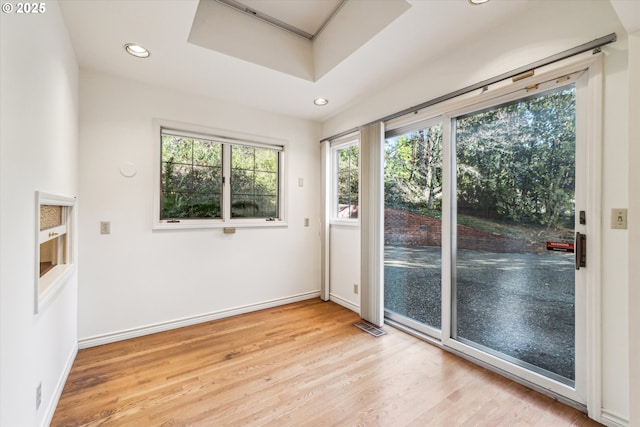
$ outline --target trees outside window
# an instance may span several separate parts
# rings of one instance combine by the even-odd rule
[[[346,146],[342,145],[334,149],[335,175],[336,184],[335,193],[336,201],[334,214],[337,219],[358,219],[359,197],[359,147],[357,142]]]
[[[200,220],[261,219],[276,220],[281,219],[280,209],[281,159],[284,147],[261,144],[229,142],[229,139],[195,135],[188,132],[162,129],[161,136],[160,206],[159,220],[175,224],[183,220]]]
[[[231,149],[231,218],[245,217],[262,218],[272,218],[277,217],[278,195],[278,152],[270,149],[233,145]]]
[[[207,140],[188,137],[183,137],[170,134],[162,134],[162,143],[161,210],[160,219],[222,218],[222,144]]]
[[[384,174],[385,196],[385,206],[393,208],[438,216],[441,209],[442,185],[442,124],[435,125],[407,133],[397,137],[389,138],[385,141],[385,170]]]
[[[573,227],[573,209],[575,177],[574,155],[575,151],[575,86],[568,86],[550,92],[458,118],[455,124],[457,164],[457,189],[459,214],[514,223],[537,225],[544,228]],[[385,140],[385,205],[437,217],[441,207],[442,181],[442,126],[439,124]]]

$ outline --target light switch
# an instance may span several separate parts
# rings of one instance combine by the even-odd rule
[[[627,208],[613,208],[611,212],[611,229],[627,229]]]
[[[299,187],[303,187],[304,185],[304,179],[301,177],[299,177],[298,180],[298,185]]]

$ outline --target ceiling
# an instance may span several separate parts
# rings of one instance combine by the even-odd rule
[[[392,20],[375,28],[368,23],[376,21],[377,8],[390,1],[348,0],[332,20],[353,29],[352,34],[331,33],[328,25],[317,39],[311,41],[290,35],[312,45],[303,61],[296,57],[292,60],[317,67],[319,41],[326,36],[324,51],[342,53],[331,59],[334,63],[307,79],[234,52],[202,46],[189,41],[199,5],[199,0],[133,0],[123,1],[101,0],[61,0],[60,5],[81,68],[98,71],[168,88],[202,95],[246,106],[312,120],[323,121],[365,98],[375,87],[383,87],[415,69],[439,58],[447,52],[482,34],[515,14],[525,13],[537,0],[494,0],[481,6],[473,6],[466,0],[395,0],[406,4],[405,10]],[[341,0],[239,0],[245,5],[314,35],[339,4]],[[250,45],[255,41],[258,25],[267,25],[258,20],[246,18],[250,20],[232,40],[235,46]],[[125,53],[123,44],[134,41],[149,49],[152,55],[146,59],[135,58]],[[286,62],[288,48],[276,47],[261,59],[267,62]],[[345,19],[347,5],[353,2],[359,13]],[[313,106],[313,100],[318,97],[329,98],[329,104],[322,107]],[[200,0],[204,3],[216,0]]]
[[[334,13],[338,11],[339,7],[343,4],[344,0],[297,0],[293,2],[290,0],[238,0],[237,2],[249,8],[260,12],[292,26],[314,36],[316,36],[321,28],[327,23]]]
[[[412,6],[404,0],[365,1],[359,0],[344,1],[322,15],[312,15],[316,8],[304,9],[305,4],[312,4],[311,0],[303,2],[289,1],[289,5],[279,6],[269,0],[263,0],[258,5],[264,9],[271,4],[270,12],[279,18],[263,14],[236,0],[203,0],[199,2],[187,42],[224,54],[303,79],[316,82],[371,40]],[[292,24],[304,21],[311,23],[318,28],[314,35],[303,32]],[[315,0],[313,4],[320,4],[325,0]],[[282,19],[291,19],[292,23],[283,22]],[[362,17],[366,17],[366,23],[361,23]]]

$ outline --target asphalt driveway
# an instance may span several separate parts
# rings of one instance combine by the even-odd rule
[[[574,380],[575,346],[574,258],[572,253],[552,252],[537,254],[509,254],[459,249],[456,273],[457,277],[457,306],[454,312],[458,321],[455,327],[459,339],[474,343],[515,359],[538,367],[567,379]],[[441,328],[441,256],[439,247],[413,247],[385,246],[385,309],[389,310],[437,328]]]

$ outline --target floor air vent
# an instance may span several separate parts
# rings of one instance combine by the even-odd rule
[[[364,331],[376,337],[378,337],[385,334],[386,332],[376,327],[364,322],[357,322],[353,325]]]

